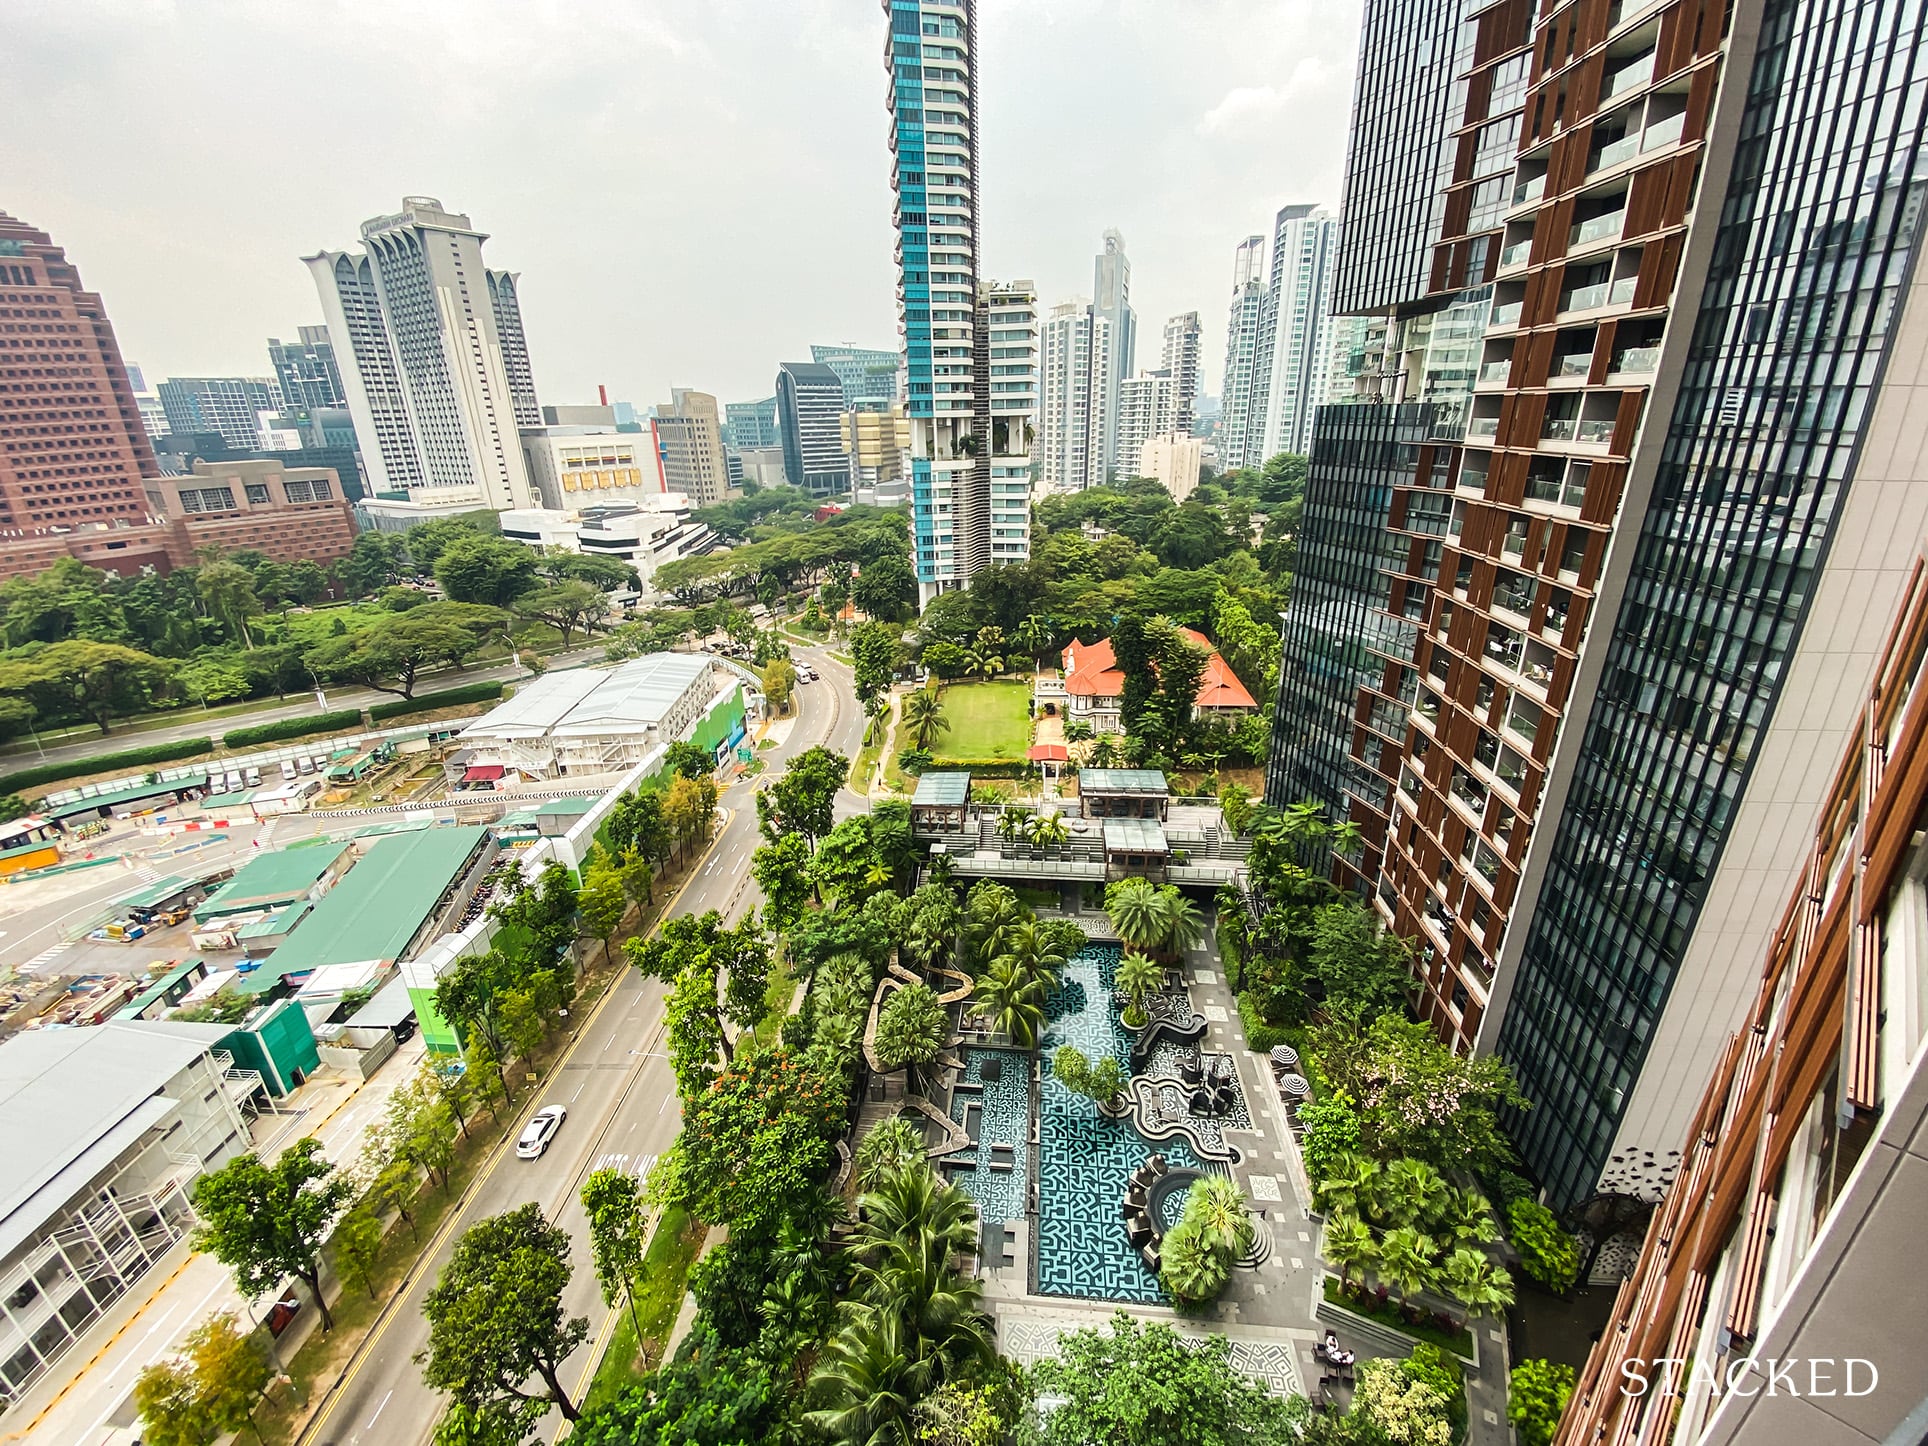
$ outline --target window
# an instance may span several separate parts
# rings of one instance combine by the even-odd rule
[[[182,488],[179,493],[180,500],[183,511],[191,514],[234,509],[236,505],[232,490],[227,487],[210,487],[206,488]]]
[[[265,484],[245,483],[245,494],[247,502],[252,505],[267,505],[270,501],[269,488]]]

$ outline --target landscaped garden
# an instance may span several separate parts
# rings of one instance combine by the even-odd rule
[[[930,749],[940,768],[948,760],[1023,761],[1027,756],[1031,732],[1028,704],[1030,693],[1029,683],[1018,679],[945,684],[937,693],[949,729],[935,735]]]

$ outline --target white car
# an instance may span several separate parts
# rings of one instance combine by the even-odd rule
[[[516,1152],[520,1159],[535,1159],[543,1154],[566,1117],[566,1108],[559,1105],[551,1105],[542,1108],[532,1117],[517,1141]]]

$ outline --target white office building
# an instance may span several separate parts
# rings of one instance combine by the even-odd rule
[[[1140,452],[1138,475],[1156,480],[1166,489],[1175,503],[1183,503],[1198,486],[1206,446],[1201,439],[1184,432],[1170,432],[1145,439]]]
[[[1113,323],[1082,298],[1056,305],[1043,325],[1041,335],[1041,415],[1038,444],[1042,457],[1041,482],[1047,491],[1072,492],[1103,484],[1107,478],[1106,457],[1107,436],[1116,436],[1110,413]]]
[[[611,427],[555,425],[522,430],[521,442],[532,487],[534,505],[545,509],[569,511],[602,503],[638,503],[669,491],[661,455],[650,431],[621,432]]]
[[[579,510],[551,509],[512,509],[499,514],[502,535],[534,546],[557,547],[587,555],[611,557],[636,569],[644,598],[658,597],[653,585],[654,571],[665,563],[714,551],[719,541],[713,530],[692,517],[690,498],[670,492],[627,503],[592,502],[579,504]]]
[[[401,495],[432,507],[451,504],[499,510],[532,505],[534,499],[518,430],[543,426],[521,321],[516,274],[487,269],[481,254],[485,235],[431,197],[406,197],[401,212],[362,224],[363,251],[325,251],[303,259],[316,283],[362,455],[368,493]]]

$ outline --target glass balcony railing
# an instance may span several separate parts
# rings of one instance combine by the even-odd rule
[[[1561,311],[1580,311],[1589,310],[1608,304],[1609,283],[1603,282],[1592,285],[1575,288],[1568,293],[1561,306]]]
[[[1680,141],[1684,130],[1685,112],[1655,122],[1647,127],[1642,138],[1640,148],[1643,154]]]
[[[1575,248],[1607,239],[1616,238],[1622,234],[1627,213],[1623,209],[1613,213],[1592,218],[1573,226],[1569,244]]]
[[[1659,346],[1628,347],[1616,354],[1611,362],[1610,371],[1619,374],[1650,374],[1656,371],[1660,354]]]
[[[1546,440],[1559,441],[1574,441],[1576,433],[1576,423],[1574,419],[1548,418],[1543,421],[1542,437]]]
[[[1589,419],[1578,422],[1577,439],[1580,443],[1605,445],[1611,442],[1615,425],[1613,420],[1603,420]]]
[[[1467,423],[1466,438],[1473,440],[1491,440],[1496,438],[1498,429],[1498,417],[1474,417]]]
[[[1516,588],[1504,589],[1496,587],[1493,596],[1493,605],[1519,615],[1526,615],[1531,608],[1534,594],[1532,588]]]
[[[1490,317],[1490,325],[1497,327],[1511,327],[1518,324],[1523,310],[1523,300],[1494,305]]]
[[[1603,99],[1609,99],[1650,81],[1654,73],[1654,58],[1651,53],[1634,63],[1628,65],[1608,76],[1603,87]]]
[[[1553,369],[1553,375],[1560,377],[1585,377],[1590,373],[1592,361],[1592,352],[1573,352],[1558,358]]]
[[[1483,495],[1488,474],[1484,471],[1463,467],[1455,481],[1456,488],[1460,491]]]
[[[1638,277],[1629,276],[1618,279],[1611,284],[1606,304],[1615,305],[1630,305],[1633,301]]]
[[[1477,375],[1477,384],[1482,385],[1502,384],[1507,380],[1511,364],[1510,358],[1482,364]]]
[[[1589,170],[1589,174],[1610,168],[1637,156],[1640,151],[1640,136],[1636,133],[1625,136],[1602,147]]]
[[[1544,175],[1519,181],[1512,195],[1511,204],[1516,206],[1540,200],[1545,191],[1546,177]]]
[[[1525,264],[1531,249],[1531,237],[1502,249],[1499,266],[1503,269]]]
[[[1526,483],[1525,493],[1527,500],[1575,508],[1582,507],[1585,493],[1585,482],[1529,476]]]

